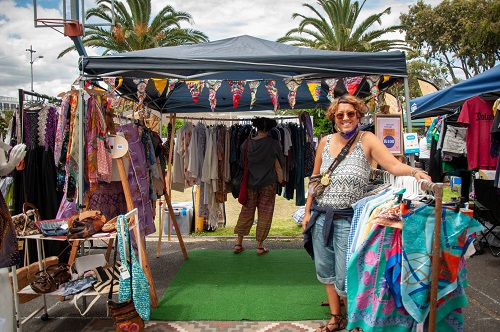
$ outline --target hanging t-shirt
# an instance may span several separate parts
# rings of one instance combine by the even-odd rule
[[[492,110],[493,105],[493,101],[488,101],[481,99],[478,95],[466,101],[463,106],[457,122],[467,125],[466,142],[468,166],[470,170],[481,169],[492,170],[496,169],[497,161],[497,157],[492,158],[489,152],[489,148],[491,143],[491,138],[490,131],[494,118]]]

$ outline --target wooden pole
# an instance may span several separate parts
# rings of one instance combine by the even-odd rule
[[[163,209],[163,203],[161,200],[159,203],[159,216],[160,220],[159,225],[159,234],[158,241],[157,245],[156,258],[158,258],[160,253],[161,247],[161,243],[163,231],[164,222]]]
[[[438,286],[440,255],[441,247],[440,238],[440,234],[442,218],[442,207],[443,187],[443,183],[438,183],[434,185],[436,188],[434,192],[435,198],[435,223],[434,232],[433,253],[432,257],[431,284],[430,305],[429,328],[429,332],[434,332],[436,327],[437,296],[438,290]]]
[[[153,278],[151,274],[149,263],[143,241],[140,241],[142,248],[139,250],[141,254],[142,267],[149,284],[149,289],[152,308],[158,307],[158,300],[155,287]],[[132,198],[128,181],[128,177],[126,173],[123,161],[123,157],[115,159],[118,169],[122,185],[128,211],[132,211],[134,208],[133,200]],[[112,115],[109,113],[106,114],[107,120],[106,122],[108,131],[112,134],[116,134],[116,130],[112,118],[108,118]],[[140,222],[131,217],[130,223],[135,222]],[[125,156],[129,153],[127,152]]]

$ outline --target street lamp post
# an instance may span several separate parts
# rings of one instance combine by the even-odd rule
[[[32,45],[31,44],[29,49],[26,49],[26,51],[30,52],[30,59],[31,77],[31,92],[34,92],[33,83],[33,64],[35,60],[39,58],[43,58],[43,56],[41,55],[34,58],[33,57],[33,53],[36,53],[36,51],[32,49]]]

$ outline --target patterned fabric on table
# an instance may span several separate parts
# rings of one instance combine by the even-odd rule
[[[125,253],[125,249],[130,245],[128,220],[122,215],[120,215],[117,220],[117,225],[116,227],[118,232],[117,236],[118,248],[120,255],[121,264],[126,267],[132,279],[132,290],[131,287],[129,278],[123,280],[123,276],[120,273],[119,286],[119,301],[123,302],[131,298],[131,292],[134,305],[136,310],[143,320],[149,320],[150,314],[150,297],[148,281],[139,263],[136,258],[133,248],[130,253]],[[128,255],[130,258],[131,265],[127,260]],[[120,235],[122,228],[124,235]]]

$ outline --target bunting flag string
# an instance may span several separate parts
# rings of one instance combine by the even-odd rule
[[[334,90],[337,84],[339,79],[335,78],[331,78],[333,79],[325,79],[325,82],[329,88],[328,95],[327,93],[327,97],[333,104],[335,96],[334,94]]]
[[[296,92],[298,88],[302,82],[302,79],[293,79],[288,78],[284,79],[285,84],[289,90],[288,96],[288,100],[290,105],[293,110],[296,102]]]
[[[197,80],[192,80],[190,81],[185,81],[191,94],[192,98],[195,103],[198,103],[199,97],[202,91],[204,86],[203,81]]]
[[[321,80],[317,79],[319,80],[306,80],[306,82],[312,97],[315,102],[318,102],[320,97],[321,91]]]
[[[216,106],[216,92],[219,88],[221,85],[222,80],[206,80],[205,83],[209,89],[209,101],[212,112],[213,112]]]
[[[230,85],[231,89],[233,104],[233,108],[237,108],[242,95],[244,91],[244,87],[246,83],[245,81],[239,80],[228,80],[228,84]]]
[[[276,81],[274,80],[267,80],[265,84],[265,86],[269,94],[274,107],[274,111],[276,111],[278,107],[279,104],[278,99],[278,91],[276,85]]]
[[[163,93],[168,83],[168,79],[152,78],[155,88],[158,93],[158,96],[161,96]]]
[[[250,88],[251,96],[250,109],[252,109],[254,102],[255,104],[256,98],[256,94],[257,90],[260,85],[261,81],[257,80],[253,81],[248,81],[249,86]]]
[[[142,105],[145,99],[146,95],[146,89],[149,79],[133,79],[134,84],[136,84],[137,90],[137,96],[139,100],[139,105]]]
[[[347,90],[350,95],[355,95],[356,92],[362,80],[362,77],[360,76],[356,76],[352,77],[347,77],[343,78],[343,81],[345,86]]]

